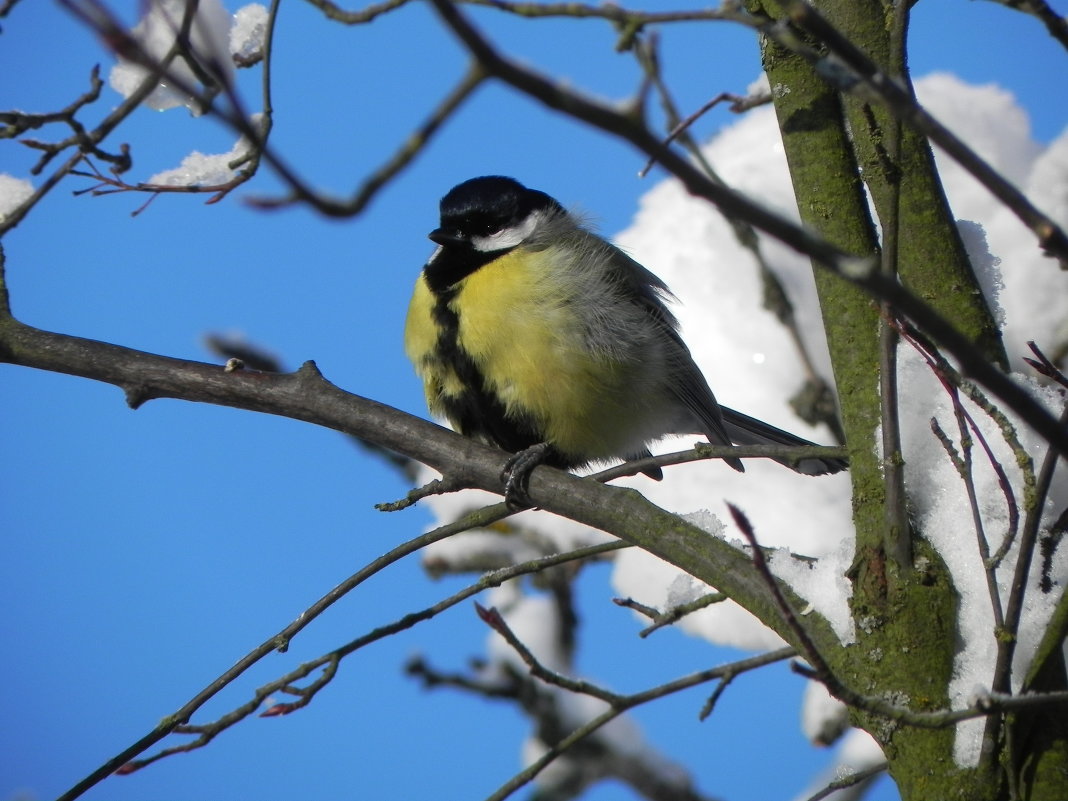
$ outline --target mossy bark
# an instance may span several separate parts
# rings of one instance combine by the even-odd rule
[[[879,243],[864,189],[866,185],[879,220],[897,219],[896,269],[903,282],[957,326],[996,364],[1006,362],[999,334],[978,285],[947,204],[926,139],[904,126],[895,132],[896,121],[884,107],[839,94],[804,59],[769,40],[762,41],[763,55],[802,220],[838,246],[857,255],[878,253]],[[956,643],[957,594],[942,559],[922,540],[922,532],[913,532],[911,562],[899,563],[887,551],[887,490],[875,432],[880,421],[880,314],[876,303],[845,282],[817,268],[815,276],[823,310],[850,456],[857,552],[851,576],[857,644],[824,656],[844,683],[856,691],[920,710],[946,709]],[[975,769],[961,769],[953,760],[954,731],[889,725],[887,721],[853,710],[853,720],[881,743],[903,799],[994,799],[1006,797],[1005,765],[1019,765],[1033,755],[998,753]],[[894,31],[893,9],[878,0],[825,0],[815,3],[832,24],[890,73],[905,76],[904,37]],[[1029,718],[1030,743],[1048,734],[1034,778],[1021,784],[1028,798],[1068,798],[1063,728]],[[776,19],[784,17],[784,4],[776,0],[749,0],[749,9]],[[888,136],[899,137],[888,147]]]

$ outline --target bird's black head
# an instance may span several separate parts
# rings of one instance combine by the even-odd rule
[[[501,176],[485,176],[468,180],[456,186],[443,197],[440,203],[440,227],[429,234],[430,239],[445,248],[457,247],[482,253],[501,253],[517,246],[532,233],[540,216],[562,209],[558,203],[543,192],[528,189],[514,179]]]
[[[448,192],[440,201],[440,226],[429,234],[430,239],[441,246],[424,268],[425,278],[433,292],[442,293],[467,276],[523,243],[537,228],[541,221],[556,213],[563,213],[563,209],[554,199],[542,192],[528,189],[513,179],[501,176],[484,176],[465,181]]]

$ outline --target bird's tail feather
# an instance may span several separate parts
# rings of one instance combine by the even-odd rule
[[[815,446],[812,442],[737,411],[726,407],[721,407],[725,427],[733,443],[737,445],[766,445]],[[846,469],[847,463],[844,459],[830,458],[807,458],[795,463],[788,460],[775,460],[800,473],[813,476],[834,473]]]

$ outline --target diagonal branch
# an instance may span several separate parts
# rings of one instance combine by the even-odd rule
[[[805,0],[792,0],[788,7],[791,19],[818,39],[860,79],[896,116],[914,126],[958,162],[1010,210],[1034,233],[1043,249],[1060,260],[1063,268],[1068,268],[1068,235],[1050,217],[1039,210],[1009,181],[994,169],[973,150],[920,106],[898,81],[884,72]],[[842,72],[829,66],[820,72],[830,80]],[[853,82],[853,76],[846,74],[845,82]],[[842,90],[850,91],[853,86],[841,85]]]
[[[312,361],[290,374],[265,374],[158,356],[114,345],[35,329],[5,315],[7,299],[0,279],[0,361],[108,382],[123,389],[132,408],[159,397],[215,404],[288,417],[353,435],[425,463],[460,485],[501,493],[501,475],[507,454],[380,403],[344,391],[323,378]],[[548,467],[535,468],[528,488],[533,501],[541,508],[614,535],[643,548],[731,596],[769,626],[789,638],[790,632],[765,582],[742,551],[647,501],[638,491],[610,487]],[[837,637],[823,618],[813,614],[808,620],[820,643],[837,644]]]
[[[297,696],[297,701],[275,704],[259,716],[266,717],[287,715],[307,705],[335,676],[342,659],[369,645],[428,620],[485,590],[498,586],[516,577],[628,547],[624,542],[614,541],[537,559],[486,573],[479,580],[433,605],[381,626],[313,660],[258,688],[249,701],[210,723],[194,725],[185,724],[173,726],[173,733],[200,735],[194,740],[159,751],[150,756],[123,763],[117,772],[128,774],[173,754],[188,752],[207,745],[220,733],[253,714],[272,693],[283,692]],[[327,608],[372,575],[427,545],[462,531],[485,526],[509,513],[502,503],[475,512],[402,545],[359,571],[303,612],[296,621],[250,654],[211,685],[228,684],[238,677],[236,669],[255,654],[255,662],[274,650],[285,650],[279,643],[288,643],[296,634],[295,625],[305,626]],[[201,697],[202,693],[167,720],[176,722],[187,717],[186,708]],[[315,681],[301,687],[293,685],[321,668],[323,672]],[[274,644],[270,650],[263,650],[266,644]]]
[[[1058,41],[1068,51],[1068,17],[1061,15],[1044,0],[990,0],[1007,7],[1033,16],[1043,23],[1051,37]]]
[[[721,681],[719,691],[740,674],[789,658],[797,653],[793,648],[785,647],[704,671],[698,672],[649,689],[628,695],[621,695],[604,689],[586,681],[573,679],[545,668],[517,638],[497,611],[479,608],[479,615],[517,651],[530,670],[531,676],[568,691],[592,696],[605,702],[609,709],[574,729],[560,741],[549,745],[545,754],[490,795],[485,801],[501,801],[529,782],[556,758],[631,708],[716,679]]]

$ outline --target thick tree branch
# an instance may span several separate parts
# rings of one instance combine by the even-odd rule
[[[501,493],[500,476],[507,454],[380,403],[345,392],[324,379],[311,361],[292,374],[254,373],[149,354],[110,344],[43,331],[0,316],[0,361],[100,380],[121,387],[133,409],[154,398],[170,398],[215,404],[289,417],[353,435],[425,463],[460,485]],[[615,535],[650,551],[733,597],[779,633],[790,634],[766,585],[741,551],[650,503],[637,491],[609,487],[550,468],[539,467],[530,476],[530,497],[539,507]],[[823,619],[814,614],[807,618],[816,639],[827,644],[837,643],[837,638]],[[0,292],[0,311],[6,308],[6,297]]]
[[[945,151],[978,180],[1031,230],[1046,251],[1060,260],[1062,267],[1068,269],[1068,235],[1050,218],[1034,206],[1026,196],[916,102],[909,92],[895,79],[884,72],[805,0],[793,0],[787,5],[791,19],[818,39],[859,78],[872,93],[888,106],[896,116],[914,126]],[[829,64],[821,72],[830,80],[842,71]],[[838,86],[847,92],[853,88],[850,76]]]

